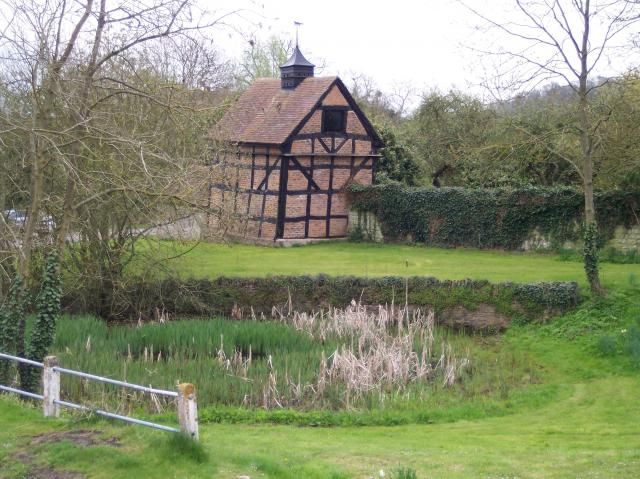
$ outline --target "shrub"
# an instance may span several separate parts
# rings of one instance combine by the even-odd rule
[[[238,319],[256,317],[270,317],[274,308],[289,308],[299,311],[310,311],[335,307],[343,307],[355,299],[369,305],[402,304],[407,300],[410,305],[434,310],[437,316],[445,310],[459,305],[474,311],[480,304],[494,305],[497,311],[508,316],[523,314],[530,318],[536,318],[550,312],[560,312],[573,308],[580,301],[577,283],[493,284],[483,280],[465,280],[443,281],[429,277],[398,277],[366,278],[345,276],[339,277],[320,276],[278,276],[262,278],[237,278],[195,279],[181,280],[173,278],[155,282],[132,281],[131,286],[126,292],[126,303],[120,308],[122,312],[121,318],[153,317],[155,310],[163,309],[174,315],[183,316],[226,315]],[[64,301],[69,311],[96,313],[92,311],[78,311],[74,306],[83,302],[67,296]]]
[[[606,335],[598,338],[596,346],[599,353],[603,356],[613,356],[617,354],[618,348],[618,344],[616,338]]]

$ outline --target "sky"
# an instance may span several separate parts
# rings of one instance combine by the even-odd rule
[[[386,1],[333,0],[311,1],[295,0],[263,1],[258,2],[242,1],[226,2],[230,6],[243,6],[247,10],[240,14],[242,18],[250,19],[250,23],[261,23],[252,30],[258,38],[266,38],[272,35],[295,39],[294,20],[303,23],[298,32],[300,47],[306,57],[315,64],[325,66],[319,74],[340,76],[346,81],[355,74],[363,74],[372,77],[384,90],[411,85],[421,89],[463,87],[476,78],[470,78],[469,63],[473,55],[459,44],[473,24],[463,8],[456,1],[436,0],[410,1],[406,0]],[[222,40],[228,56],[239,56],[246,44],[236,34]],[[252,31],[250,25],[243,32]]]
[[[236,8],[241,10],[232,22],[244,35],[229,32],[221,37],[221,44],[229,58],[239,58],[247,43],[242,37],[251,35],[264,39],[274,35],[285,38],[295,38],[294,20],[303,23],[298,32],[300,47],[307,59],[318,65],[325,65],[319,75],[339,75],[347,84],[354,75],[361,74],[369,76],[385,93],[410,87],[417,92],[456,89],[483,97],[487,92],[481,85],[501,61],[478,53],[477,49],[509,46],[513,39],[506,38],[494,29],[480,28],[485,23],[456,0],[261,0],[215,0],[216,8],[225,9]],[[514,0],[465,0],[470,6],[504,24],[514,19]],[[595,72],[605,75],[619,74],[631,65],[638,65],[638,47],[633,52],[625,51],[600,62],[601,68]]]

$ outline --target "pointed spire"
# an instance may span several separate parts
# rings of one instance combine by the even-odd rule
[[[296,45],[293,52],[290,58],[284,64],[280,66],[281,69],[286,67],[299,66],[310,67],[314,67],[315,65],[309,62],[304,56],[300,50],[297,44]]]

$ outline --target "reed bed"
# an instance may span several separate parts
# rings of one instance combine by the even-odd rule
[[[354,302],[345,309],[333,309],[312,314],[274,309],[274,318],[267,320],[192,319],[131,325],[109,325],[92,317],[68,316],[60,319],[54,350],[65,367],[171,390],[178,381],[196,383],[199,405],[257,408],[294,408],[299,410],[408,407],[440,401],[450,402],[499,389],[505,381],[503,371],[478,343],[479,339],[437,327],[432,312],[390,307],[368,307]],[[160,398],[135,393],[114,387],[63,376],[62,389],[65,398],[125,412],[142,408],[150,412],[161,412],[172,406]],[[523,376],[533,377],[535,369],[523,358],[510,354],[501,361],[511,361],[514,379]]]

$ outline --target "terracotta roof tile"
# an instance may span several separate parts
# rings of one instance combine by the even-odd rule
[[[313,108],[337,77],[311,77],[304,79],[295,89],[282,89],[280,78],[263,78],[257,79],[229,110],[216,126],[214,133],[214,137],[228,141],[239,142],[274,144],[282,144],[296,127]]]

